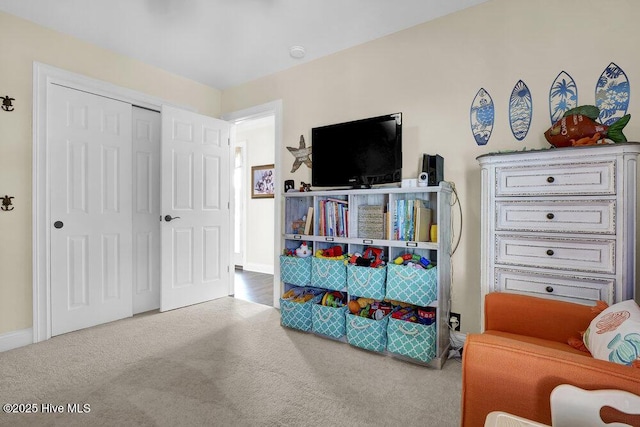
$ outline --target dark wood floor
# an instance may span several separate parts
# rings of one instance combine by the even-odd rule
[[[273,275],[248,271],[237,268],[235,270],[235,281],[234,285],[236,298],[273,307]]]

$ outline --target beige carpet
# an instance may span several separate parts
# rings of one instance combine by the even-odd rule
[[[360,426],[458,426],[460,414],[461,369],[459,360],[448,360],[442,370],[427,368],[355,348],[347,344],[284,328],[279,325],[279,311],[273,308],[231,298],[222,299],[164,313],[147,314],[60,336],[42,343],[0,353],[0,403],[34,403],[39,411],[42,403],[64,406],[65,414],[0,414],[0,425],[139,426]],[[65,413],[69,403],[89,404],[91,412],[82,414]]]

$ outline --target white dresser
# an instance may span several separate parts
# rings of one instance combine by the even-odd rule
[[[581,147],[498,153],[478,156],[482,176],[481,215],[481,297],[490,292],[513,292],[592,305],[597,300],[604,300],[610,304],[635,297],[640,294],[636,289],[636,222],[638,157],[640,153],[640,143],[623,143]],[[482,315],[484,323],[484,303],[482,303]]]

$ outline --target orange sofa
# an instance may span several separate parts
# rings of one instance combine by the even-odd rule
[[[640,369],[595,359],[588,353],[580,351],[567,344],[569,337],[580,337],[579,332],[586,330],[590,322],[597,314],[588,306],[528,296],[506,293],[489,293],[485,299],[485,331],[481,334],[469,334],[463,351],[462,372],[462,426],[483,426],[487,415],[493,411],[503,411],[546,424],[551,425],[550,400],[551,391],[560,384],[569,384],[585,389],[620,389],[640,395]],[[614,418],[632,425],[640,425],[638,416],[623,416],[619,415]]]

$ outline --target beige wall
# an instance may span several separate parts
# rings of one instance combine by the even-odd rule
[[[0,212],[0,333],[25,329],[32,326],[32,95],[32,69],[34,61],[40,62],[98,79],[160,98],[179,105],[189,106],[203,114],[217,117],[220,113],[220,91],[96,47],[0,12],[0,26],[2,33],[0,40],[0,58],[2,62],[0,69],[0,95],[14,97],[15,112],[0,111],[0,193],[12,196],[15,208],[12,212]]]
[[[300,133],[309,141],[311,127],[397,111],[404,112],[404,178],[415,178],[421,153],[437,153],[445,157],[445,179],[454,181],[462,199],[464,226],[461,245],[454,257],[453,310],[462,313],[462,330],[479,330],[479,253],[480,183],[476,156],[492,151],[547,147],[541,133],[550,126],[547,100],[550,82],[564,69],[577,81],[581,104],[593,103],[595,83],[605,66],[614,61],[626,71],[632,87],[630,111],[633,117],[625,132],[630,140],[640,140],[640,109],[634,95],[640,76],[640,58],[636,53],[640,32],[636,22],[640,12],[640,2],[633,0],[494,0],[475,7],[223,92],[207,87],[0,12],[0,56],[0,95],[16,98],[14,113],[0,111],[0,194],[14,196],[15,211],[0,213],[0,333],[30,328],[32,322],[31,233],[32,119],[32,65],[34,60],[195,108],[200,113],[215,117],[282,98],[284,118],[282,160],[284,179],[310,182],[310,170],[303,165],[294,175],[287,172],[294,159],[284,146],[297,146]],[[511,134],[507,120],[509,94],[517,80],[523,79],[533,93],[534,114],[530,132],[520,143]],[[495,129],[487,147],[477,147],[469,129],[469,106],[479,87],[488,89],[496,105]]]
[[[640,2],[632,0],[493,0],[481,5],[225,91],[222,95],[222,112],[231,112],[279,99],[283,101],[283,149],[281,153],[283,179],[310,182],[310,170],[303,166],[294,174],[290,174],[287,167],[294,159],[285,146],[297,146],[300,133],[310,142],[310,129],[315,126],[399,111],[403,112],[403,178],[416,178],[422,153],[437,153],[445,157],[445,179],[454,181],[462,202],[464,224],[461,244],[453,259],[453,311],[462,313],[462,331],[479,331],[480,290],[480,176],[476,156],[489,152],[549,147],[541,134],[550,126],[548,99],[550,84],[560,71],[566,70],[577,82],[580,104],[593,104],[596,81],[606,66],[612,61],[624,69],[631,83],[630,113],[633,117],[625,132],[629,140],[640,141],[640,105],[635,94],[640,92],[640,58],[637,54],[640,34],[637,18],[640,14]],[[508,98],[516,82],[522,79],[532,91],[534,111],[530,131],[521,143],[512,136],[508,122]],[[496,113],[494,132],[487,146],[477,147],[470,130],[469,108],[475,94],[482,87],[489,91],[495,103]],[[457,208],[454,213],[460,223]]]
[[[260,198],[252,199],[250,194],[252,180],[251,175],[251,167],[254,166],[274,164],[275,126],[273,116],[245,122],[238,125],[236,131],[236,140],[241,141],[246,141],[247,153],[247,171],[246,180],[248,189],[246,201],[246,235],[245,270],[256,271],[273,274],[275,254],[274,247],[274,198]]]

